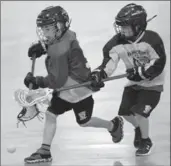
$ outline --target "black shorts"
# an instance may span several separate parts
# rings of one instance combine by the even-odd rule
[[[64,100],[55,95],[53,95],[50,106],[48,107],[48,111],[56,115],[60,115],[68,111],[73,109],[73,110],[75,114],[76,120],[78,124],[83,124],[89,121],[92,115],[94,103],[94,98],[93,100],[92,96],[91,96],[83,100],[76,103],[71,103]]]
[[[151,90],[147,90],[139,89],[141,90],[136,90],[131,87],[125,87],[123,94],[122,99],[119,110],[118,114],[124,116],[122,115],[128,116],[135,113],[139,114],[145,117],[148,117],[152,111],[157,105],[159,102],[161,94],[161,92],[159,92]]]

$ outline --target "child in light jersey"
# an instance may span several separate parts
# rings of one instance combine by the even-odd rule
[[[99,87],[101,80],[105,78],[110,76],[116,70],[119,60],[122,60],[124,62],[128,76],[128,82],[125,86],[118,114],[124,117],[124,119],[132,124],[135,128],[134,146],[137,148],[136,153],[137,156],[150,154],[153,144],[149,135],[149,117],[154,108],[156,107],[160,100],[161,92],[163,91],[164,77],[164,69],[166,61],[166,57],[163,42],[159,35],[155,31],[146,30],[147,22],[147,14],[145,10],[142,6],[131,3],[122,8],[116,16],[114,26],[116,31],[116,35],[109,40],[105,45],[103,49],[103,56],[104,56],[102,64],[98,68],[92,72],[92,75],[95,79],[97,83],[97,87]]]

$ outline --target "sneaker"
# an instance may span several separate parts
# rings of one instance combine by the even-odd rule
[[[134,145],[135,148],[139,148],[141,140],[141,132],[139,127],[138,126],[135,130],[134,143],[133,141]]]
[[[32,163],[36,163],[47,162],[51,162],[52,161],[52,157],[50,152],[44,152],[44,149],[43,151],[40,147],[40,149],[38,149],[35,153],[31,154],[32,155],[24,159],[25,164],[26,163],[30,163],[28,164]]]
[[[114,127],[112,131],[110,131],[110,133],[112,137],[112,141],[115,143],[117,143],[121,141],[123,137],[123,121],[122,117],[118,116],[117,116],[111,121],[114,125]]]
[[[137,151],[136,152],[136,156],[142,156],[149,155],[151,152],[151,150],[153,146],[153,144],[150,138],[146,139],[142,139],[139,147]]]

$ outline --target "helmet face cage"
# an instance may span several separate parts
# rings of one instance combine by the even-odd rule
[[[113,24],[115,31],[116,34],[121,34],[121,26],[117,25],[115,21]]]
[[[61,38],[65,32],[69,29],[70,25],[70,21],[69,17],[67,13],[64,9],[59,6],[55,6],[54,8],[53,6],[45,9],[39,14],[36,21],[37,25],[37,34],[40,40],[46,44],[52,44],[55,39],[57,39],[57,40]],[[50,29],[55,32],[53,38],[51,35],[51,39],[46,36],[43,29],[49,26]]]
[[[135,37],[140,35],[146,28],[147,23],[146,19],[147,15],[145,10],[142,6],[134,4],[128,4],[120,10],[120,11],[117,15],[115,19],[114,28],[116,32],[117,33],[121,33],[121,27],[124,26],[129,26],[131,27],[134,34],[132,37]]]
[[[54,24],[41,27],[37,27],[37,34],[40,40],[46,44],[52,44],[54,41],[55,40],[60,38],[64,30],[64,26],[63,23],[56,22],[58,23],[56,24]],[[46,28],[50,29],[48,31],[50,32],[47,32],[51,35],[47,35]]]
[[[48,44],[48,42],[41,28],[42,27],[37,27],[36,30],[37,35],[40,41],[46,44]]]
[[[116,34],[120,34],[120,37],[127,39],[131,39],[134,35],[134,32],[132,27],[128,25],[121,26],[116,24],[115,22],[114,25],[113,24],[115,31]]]

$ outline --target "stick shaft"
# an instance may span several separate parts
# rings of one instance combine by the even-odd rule
[[[31,72],[34,76],[35,65],[36,59],[36,54],[34,54],[32,60]],[[31,90],[33,86],[34,85],[30,83],[29,86],[29,90]]]
[[[149,22],[157,16],[158,15],[154,15],[154,16],[148,19],[147,22]]]
[[[91,81],[89,81],[84,83],[78,84],[76,84],[71,86],[65,87],[58,89],[56,90],[59,92],[72,89],[81,87],[90,85],[91,83]],[[126,74],[122,74],[120,75],[109,77],[108,78],[101,80],[104,82],[106,82],[112,80],[123,78],[129,76]]]

